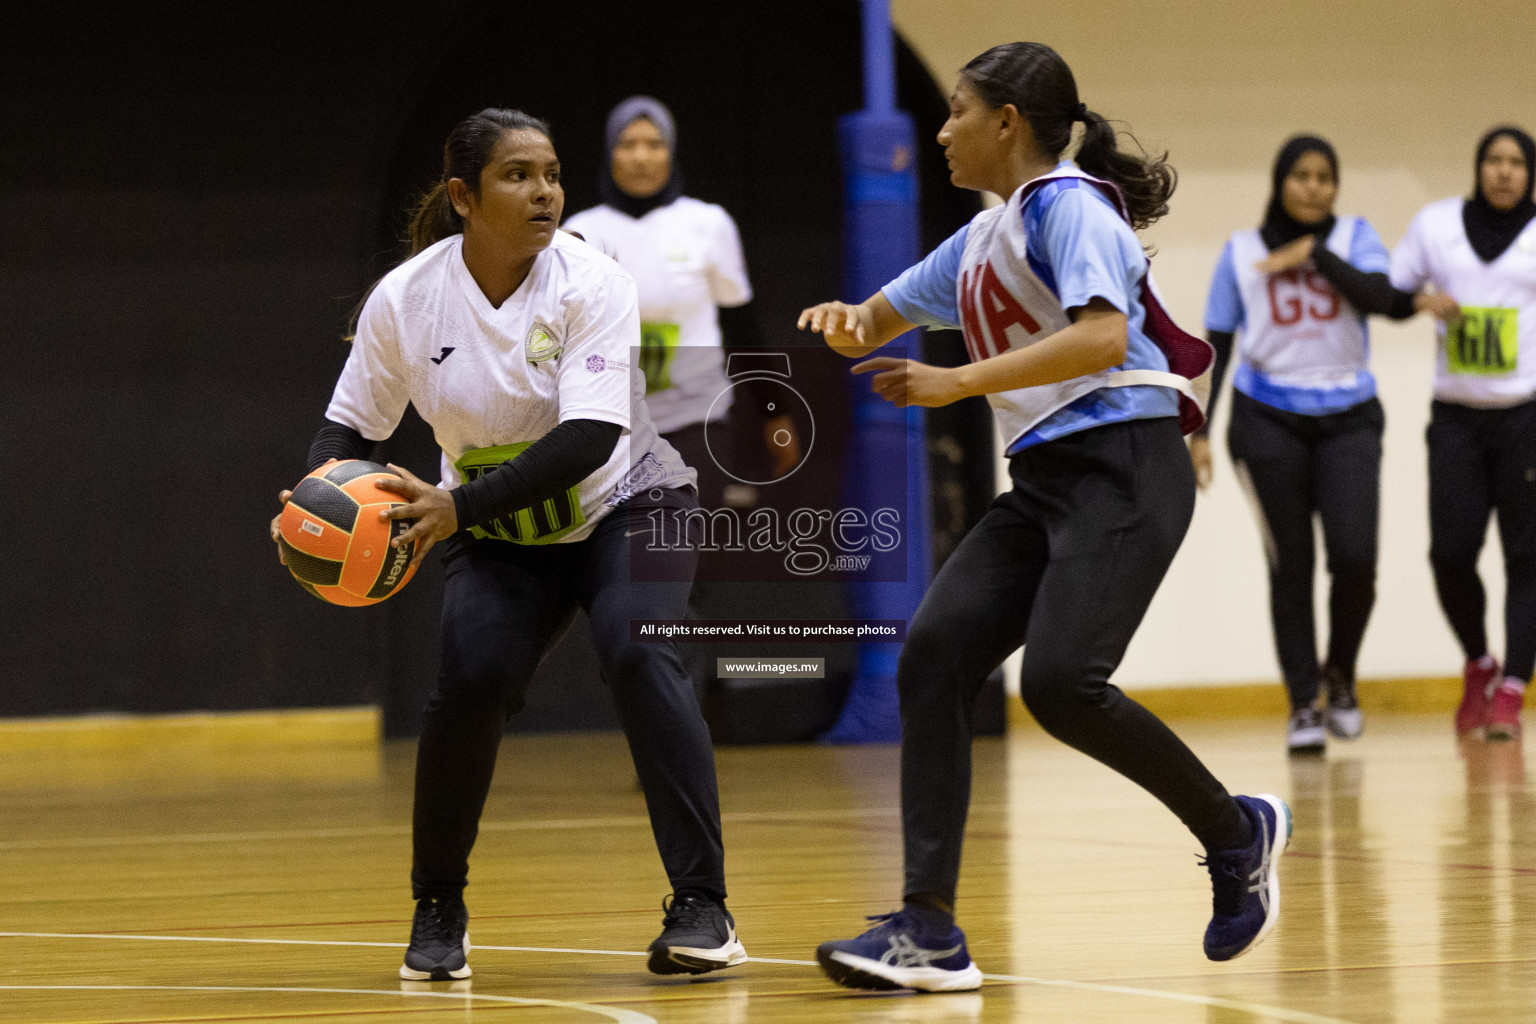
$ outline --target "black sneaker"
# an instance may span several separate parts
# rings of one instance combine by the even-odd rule
[[[399,973],[402,979],[414,981],[444,981],[467,978],[472,973],[467,961],[470,943],[467,933],[468,912],[462,898],[456,896],[417,900],[409,946]]]
[[[740,964],[748,957],[734,930],[734,920],[722,903],[701,894],[684,892],[663,899],[664,931],[650,946],[649,969],[654,974],[700,974]]]

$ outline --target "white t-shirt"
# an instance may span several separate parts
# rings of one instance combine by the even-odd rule
[[[576,487],[583,524],[559,536],[560,542],[581,540],[612,507],[643,490],[694,484],[697,476],[657,434],[645,410],[643,377],[631,367],[631,349],[638,340],[639,320],[634,280],[619,266],[591,246],[558,231],[549,247],[538,255],[526,280],[499,308],[493,308],[463,262],[461,234],[439,242],[390,272],[379,283],[361,312],[356,338],[325,416],[377,442],[393,433],[409,401],[432,428],[442,452],[442,486],[450,488],[461,482],[455,462],[473,451],[535,442],[565,419],[596,419],[627,429],[608,462]]]
[[[1436,322],[1441,345],[1437,355],[1434,397],[1439,400],[1478,408],[1504,408],[1520,404],[1536,396],[1536,221],[1532,221],[1496,260],[1485,264],[1470,246],[1462,219],[1463,199],[1454,197],[1432,203],[1419,212],[1391,256],[1391,282],[1399,289],[1415,291],[1427,282],[1462,305],[1464,319],[1451,330]]]
[[[664,433],[723,417],[730,406],[729,396],[715,403],[729,389],[716,307],[740,306],[752,298],[736,224],[722,207],[685,196],[635,219],[605,204],[571,216],[564,225],[610,256],[633,275],[639,288],[643,352],[638,355],[647,380],[649,412],[658,429]]]

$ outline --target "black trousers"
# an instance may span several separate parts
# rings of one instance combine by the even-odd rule
[[[1427,433],[1430,494],[1431,559],[1439,600],[1468,659],[1480,658],[1488,649],[1485,627],[1486,596],[1475,565],[1485,539],[1490,514],[1496,509],[1507,580],[1505,608],[1507,647],[1504,673],[1529,682],[1536,667],[1536,400],[1506,409],[1479,409],[1435,401]]]
[[[1313,599],[1315,565],[1314,516],[1321,520],[1328,571],[1331,577],[1326,663],[1353,676],[1361,644],[1374,602],[1378,551],[1380,474],[1384,412],[1375,398],[1340,412],[1318,416],[1291,414],[1234,391],[1228,441],[1230,453],[1259,510],[1269,570],[1271,616],[1278,657],[1293,709],[1313,704],[1319,689],[1318,649]]]
[[[544,653],[568,627],[578,605],[588,613],[604,679],[612,692],[646,800],[656,844],[674,890],[695,889],[722,899],[726,896],[716,777],[710,738],[691,685],[672,642],[631,642],[630,619],[681,619],[685,609],[696,553],[686,549],[647,553],[645,571],[631,572],[631,547],[650,536],[648,512],[656,507],[691,508],[697,503],[689,491],[655,491],[617,507],[584,541],[535,547],[476,540],[461,532],[447,543],[440,678],[425,710],[417,762],[413,832],[412,888],[416,899],[460,893],[467,883],[468,865],[506,720],[523,708],[525,692]],[[665,576],[671,582],[643,582]]]
[[[1194,475],[1175,419],[1167,418],[1101,426],[1027,449],[1009,462],[1014,488],[1000,496],[947,560],[913,618],[897,669],[903,727],[901,771],[907,895],[923,894],[954,902],[971,780],[970,702],[986,676],[1022,643],[1021,697],[1047,732],[1131,779],[1167,805],[1209,849],[1229,849],[1245,832],[1241,812],[1221,784],[1163,723],[1109,682],[1186,533],[1194,505]]]

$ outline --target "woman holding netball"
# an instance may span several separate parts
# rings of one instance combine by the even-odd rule
[[[1389,256],[1378,235],[1364,218],[1333,215],[1339,180],[1337,152],[1326,140],[1299,135],[1284,143],[1272,167],[1272,190],[1261,227],[1236,232],[1223,249],[1210,289],[1204,323],[1217,354],[1212,386],[1212,411],[1239,328],[1241,334],[1228,439],[1230,454],[1258,512],[1269,566],[1271,617],[1279,659],[1291,706],[1286,742],[1291,753],[1322,751],[1328,732],[1345,741],[1359,737],[1363,723],[1355,691],[1355,665],[1375,597],[1380,473],[1384,416],[1369,363],[1367,313],[1404,319],[1423,307],[1454,315],[1455,304],[1443,296],[1398,291],[1388,281]],[[1319,667],[1314,612],[1314,515],[1321,520],[1331,582],[1327,658]],[[1190,442],[1198,479],[1209,481],[1211,461],[1204,427]],[[1315,706],[1323,683],[1326,687],[1326,708]]]
[[[1022,643],[1021,696],[1045,730],[1143,786],[1173,811],[1201,841],[1214,886],[1213,913],[1203,941],[1207,957],[1224,961],[1252,949],[1275,924],[1279,893],[1274,861],[1288,844],[1290,811],[1277,796],[1232,797],[1168,727],[1109,682],[1187,530],[1196,484],[1180,431],[1201,421],[1189,382],[1211,363],[1210,347],[1173,326],[1148,285],[1148,262],[1134,232],[1165,214],[1175,175],[1162,161],[1119,151],[1111,125],[1080,102],[1072,72],[1054,50],[1034,42],[993,47],[963,68],[939,137],[956,185],[1008,197],[1006,204],[980,214],[920,263],[859,305],[828,302],[803,311],[800,321],[845,355],[864,355],[917,325],[962,328],[972,362],[952,369],[878,356],[857,364],[879,394],[898,405],[941,406],[971,395],[987,395],[1005,437],[1014,487],[999,498],[946,562],[912,620],[899,664],[905,869],[904,906],[855,939],[822,944],[817,957],[829,977],[852,988],[975,989],[982,979],[953,916],[971,772],[967,694]],[[1077,122],[1086,126],[1075,163],[1061,158]]]
[[[1536,224],[1532,192],[1536,161],[1536,142],[1522,129],[1506,126],[1486,132],[1476,149],[1474,195],[1436,201],[1419,212],[1391,257],[1391,281],[1401,289],[1428,286],[1460,303],[1460,317],[1440,327],[1431,419],[1428,430],[1431,560],[1439,600],[1465,655],[1464,694],[1455,719],[1457,731],[1499,739],[1518,738],[1523,695],[1536,667]],[[1506,575],[1506,657],[1502,668],[1489,650],[1485,631],[1486,597],[1476,566],[1491,514],[1496,509]]]
[[[486,109],[457,124],[445,144],[443,177],[416,209],[411,226],[413,256],[380,280],[361,310],[355,340],[310,455],[312,468],[331,458],[359,458],[393,432],[409,402],[432,427],[442,450],[443,486],[433,486],[400,467],[394,490],[408,501],[386,515],[416,521],[395,543],[417,545],[416,560],[442,542],[446,569],[440,675],[424,713],[415,784],[412,887],[417,904],[402,978],[442,980],[469,976],[465,889],[469,860],[506,720],[523,707],[525,691],[544,652],[562,634],[579,605],[592,619],[600,664],[619,711],[671,886],[662,935],[650,947],[649,969],[657,973],[704,973],[746,959],[727,910],[716,780],[710,738],[673,644],[631,642],[630,619],[683,617],[695,556],[688,546],[633,553],[625,532],[649,534],[648,509],[695,507],[694,474],[654,431],[628,360],[640,333],[635,281],[607,256],[558,228],[564,202],[559,163],[546,124],[517,110]]]

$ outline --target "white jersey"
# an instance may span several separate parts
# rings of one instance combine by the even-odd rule
[[[395,429],[409,401],[432,428],[442,450],[442,486],[450,488],[487,471],[569,419],[594,419],[624,426],[626,432],[607,464],[577,485],[568,508],[521,512],[493,534],[523,543],[579,541],[616,504],[648,488],[688,486],[697,480],[670,445],[661,440],[645,411],[643,377],[630,366],[631,351],[640,333],[635,281],[609,257],[567,234],[557,232],[520,287],[498,308],[492,306],[462,260],[462,234],[440,241],[384,276],[361,311],[356,338],[328,408],[326,418],[358,430],[366,439],[386,439]]]
[[[1449,198],[1429,204],[1414,218],[1405,236],[1392,253],[1391,282],[1400,289],[1415,291],[1428,282],[1461,304],[1464,318],[1450,330],[1437,321],[1440,343],[1433,396],[1439,400],[1478,408],[1506,408],[1536,397],[1536,221],[1531,222],[1497,259],[1485,264],[1472,249],[1462,221],[1463,199]]]
[[[605,204],[569,217],[564,226],[578,232],[631,273],[638,284],[642,336],[640,362],[647,382],[649,414],[662,433],[724,417],[730,405],[729,397],[715,403],[729,388],[716,307],[740,306],[752,298],[736,224],[722,207],[682,196],[635,219]]]
[[[1257,228],[1236,232],[1231,239],[1232,264],[1243,306],[1243,323],[1234,386],[1255,399],[1290,411],[1303,413],[1348,408],[1375,395],[1375,383],[1368,367],[1368,337],[1365,320],[1330,282],[1308,264],[1275,274],[1263,274],[1256,266],[1270,254]],[[1340,216],[1326,241],[1326,247],[1348,263],[1360,218]]]

